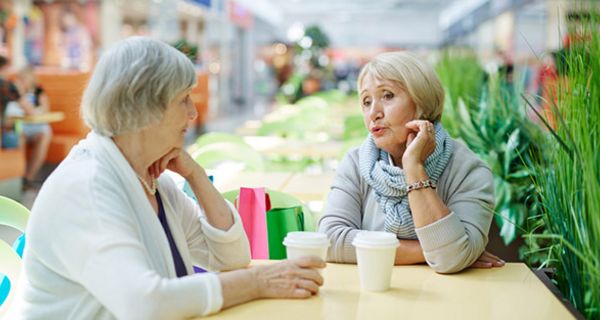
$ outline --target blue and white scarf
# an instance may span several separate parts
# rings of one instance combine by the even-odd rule
[[[403,169],[390,164],[388,153],[378,148],[370,134],[361,146],[359,152],[359,166],[360,174],[375,191],[376,198],[385,215],[385,231],[396,234],[399,239],[417,239],[415,228],[410,209],[406,190],[407,186]],[[446,167],[454,149],[454,143],[438,121],[435,125],[436,145],[434,151],[425,161],[425,169],[430,179],[437,182]]]

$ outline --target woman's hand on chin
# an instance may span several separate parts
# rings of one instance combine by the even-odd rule
[[[407,123],[406,126],[409,131],[406,142],[407,146],[402,158],[403,168],[424,164],[424,163],[427,158],[435,149],[435,128],[431,122],[424,120],[414,120]]]
[[[180,148],[175,148],[156,161],[150,166],[149,171],[154,178],[158,178],[159,175],[163,173],[165,169],[168,169],[179,174],[186,179],[192,175],[196,170],[203,170],[191,157],[184,149]]]

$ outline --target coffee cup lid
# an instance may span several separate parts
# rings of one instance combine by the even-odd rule
[[[377,231],[362,231],[357,234],[352,243],[356,247],[380,248],[399,247],[399,241],[393,233]]]
[[[288,232],[283,242],[284,246],[305,247],[328,247],[330,244],[329,240],[326,234],[317,232],[297,231],[299,232]]]

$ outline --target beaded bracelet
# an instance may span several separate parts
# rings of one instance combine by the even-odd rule
[[[428,180],[424,180],[415,182],[407,186],[407,194],[412,191],[415,190],[426,188],[436,189],[437,187],[437,183],[429,179]]]

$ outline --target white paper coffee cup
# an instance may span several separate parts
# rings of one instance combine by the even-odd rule
[[[328,237],[324,233],[314,232],[301,231],[297,232],[289,232],[282,243],[286,246],[287,258],[289,259],[293,259],[305,256],[316,256],[324,260],[326,259],[327,251],[330,244]]]
[[[386,232],[370,231],[362,231],[357,234],[352,243],[356,247],[357,262],[359,271],[361,288],[367,291],[384,291],[389,290],[392,270],[394,264],[396,248],[399,246],[399,242],[394,234]]]

